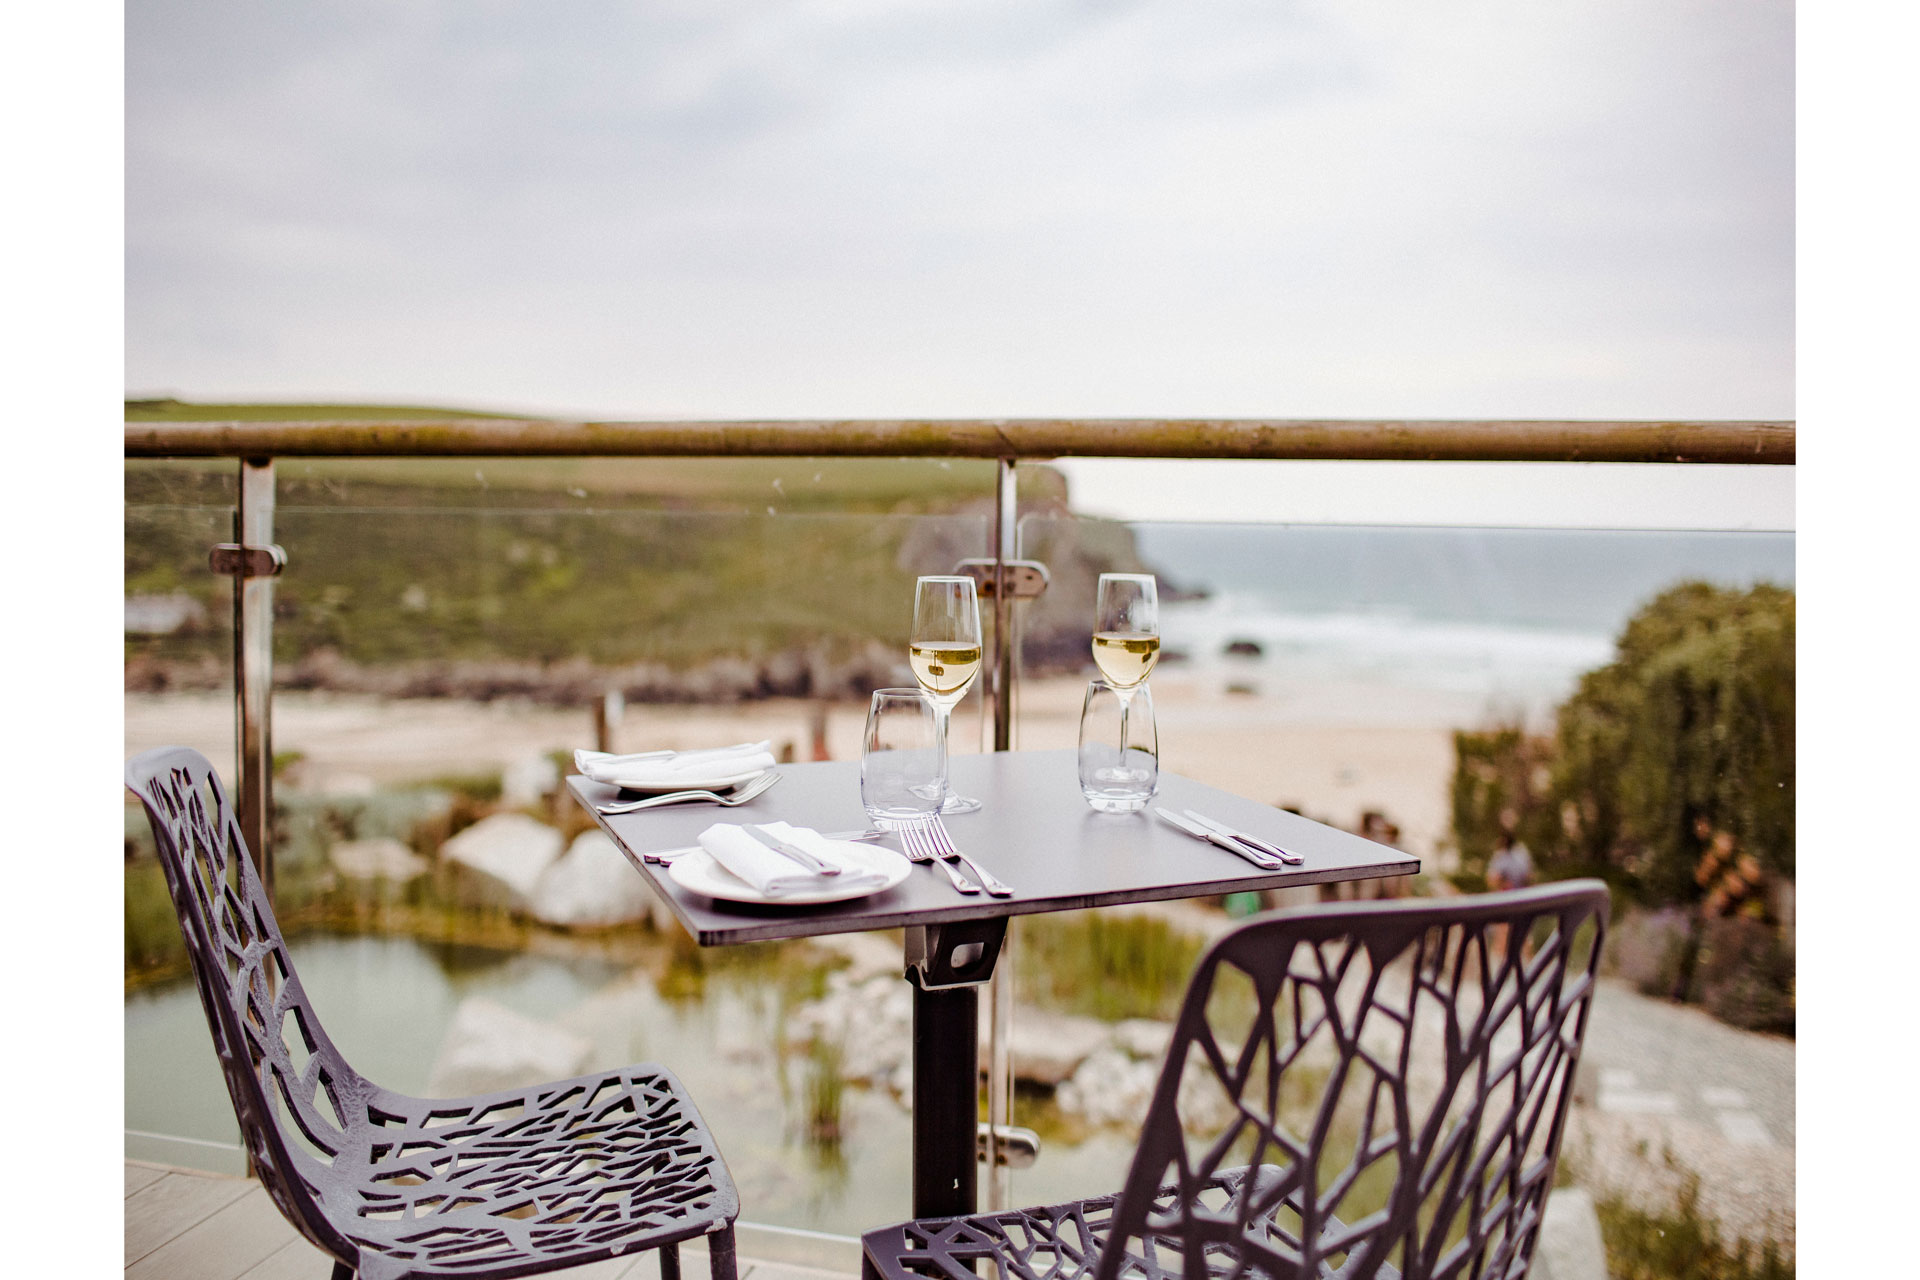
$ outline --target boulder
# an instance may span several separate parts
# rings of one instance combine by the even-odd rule
[[[1147,1061],[1157,1064],[1163,1057],[1174,1030],[1174,1024],[1145,1018],[1125,1019],[1113,1026],[1112,1043],[1133,1058]]]
[[[528,911],[543,923],[566,927],[588,927],[614,925],[650,918],[655,897],[644,880],[608,836],[596,829],[580,834],[564,854],[541,873],[528,898]]]
[[[559,788],[561,780],[560,769],[552,759],[544,754],[525,757],[512,763],[502,771],[502,805],[515,808],[537,805]]]
[[[1110,1026],[1095,1019],[1061,1014],[1044,1014],[1015,1007],[1009,1046],[1015,1078],[1055,1087],[1070,1078],[1088,1057],[1109,1044]],[[984,1072],[990,1069],[989,1001],[981,1000],[978,1039],[979,1068]]]
[[[333,868],[350,879],[365,881],[385,879],[394,882],[404,882],[426,873],[430,868],[429,861],[409,848],[404,842],[392,837],[377,837],[368,839],[336,843],[328,849],[328,859]]]
[[[559,831],[520,813],[500,813],[488,817],[461,831],[441,845],[441,856],[473,873],[497,890],[511,909],[524,911],[541,876],[560,853],[565,840]]]
[[[426,1093],[433,1097],[463,1096],[528,1086],[578,1075],[585,1070],[593,1047],[588,1040],[480,997],[469,997],[458,1006],[430,1075]]]
[[[1061,1111],[1078,1116],[1095,1125],[1138,1124],[1147,1111],[1158,1077],[1158,1067],[1154,1063],[1138,1061],[1121,1049],[1109,1045],[1088,1056],[1068,1080],[1061,1084],[1054,1095]]]

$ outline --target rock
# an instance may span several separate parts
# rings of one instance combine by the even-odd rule
[[[527,900],[529,913],[541,922],[565,927],[604,926],[651,918],[655,895],[609,837],[597,829],[580,834],[562,856],[545,868]]]
[[[1135,1059],[1158,1063],[1164,1055],[1174,1030],[1172,1023],[1140,1018],[1123,1020],[1112,1028],[1112,1043]]]
[[[844,969],[828,975],[828,994],[795,1010],[787,1019],[786,1034],[793,1043],[824,1042],[838,1044],[842,1050],[841,1074],[844,1079],[884,1085],[897,1090],[901,1081],[911,1082],[912,990],[890,971],[858,980]]]
[[[1062,1110],[1082,1117],[1095,1124],[1137,1128],[1143,1120],[1158,1082],[1161,1068],[1159,1062],[1136,1060],[1119,1047],[1109,1045],[1088,1056],[1071,1078],[1059,1087],[1054,1097]],[[1237,1108],[1209,1071],[1190,1069],[1182,1078],[1179,1100],[1181,1118],[1188,1131],[1197,1134],[1217,1133],[1235,1118]]]
[[[429,1078],[427,1093],[433,1097],[453,1097],[517,1088],[568,1078],[585,1071],[592,1049],[590,1041],[554,1026],[527,1017],[482,997],[469,997],[458,1006]]]
[[[336,843],[328,849],[328,860],[337,871],[351,879],[363,881],[381,879],[402,883],[425,873],[430,869],[430,862],[394,837],[377,837],[369,839]]]
[[[1108,1024],[1089,1018],[1066,1015],[1041,1014],[1029,1009],[1024,1013],[1017,1007],[1013,1015],[1010,1051],[1015,1078],[1055,1087],[1070,1078],[1089,1056],[1107,1045],[1110,1035]],[[978,1038],[980,1070],[987,1071],[990,1063],[988,1001],[981,1000]]]
[[[1138,1124],[1145,1115],[1159,1075],[1157,1064],[1135,1060],[1120,1048],[1109,1046],[1090,1054],[1056,1091],[1055,1100],[1062,1110],[1098,1125]]]
[[[544,754],[522,758],[507,767],[502,774],[502,803],[509,807],[521,807],[538,804],[559,788],[561,779],[560,770],[553,760]]]
[[[479,875],[502,893],[510,909],[524,910],[542,874],[560,853],[564,839],[560,832],[520,813],[500,813],[488,817],[461,831],[441,845],[441,856]]]

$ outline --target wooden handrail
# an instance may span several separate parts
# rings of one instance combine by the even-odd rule
[[[126,422],[125,456],[132,458],[355,456],[926,456],[1031,459],[1083,456],[1236,459],[1794,464],[1795,424],[1790,421],[1690,421],[1311,419],[904,419],[579,422],[475,418],[307,421]]]

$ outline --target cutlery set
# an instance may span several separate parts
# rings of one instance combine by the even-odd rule
[[[1189,809],[1177,814],[1165,808],[1155,808],[1156,815],[1175,828],[1229,851],[1265,870],[1280,870],[1289,865],[1299,865],[1304,861],[1300,856],[1272,843],[1225,825]]]
[[[827,833],[826,839],[871,842],[892,834],[899,834],[905,855],[916,864],[939,865],[959,893],[973,895],[985,890],[992,897],[1009,897],[1015,892],[955,846],[938,813],[925,820],[892,824],[884,829]],[[1297,853],[1188,809],[1177,812],[1158,806],[1154,811],[1161,820],[1183,832],[1232,853],[1265,870],[1278,870],[1304,862]],[[731,808],[747,803],[775,785],[782,776],[771,771],[727,793],[701,789],[662,793],[638,800],[597,805],[600,814],[615,815],[697,800]],[[810,871],[828,877],[839,875],[842,869],[757,825],[745,823],[742,828],[754,839]],[[645,861],[665,865],[692,848],[643,853]],[[959,870],[964,865],[979,883],[970,882]]]

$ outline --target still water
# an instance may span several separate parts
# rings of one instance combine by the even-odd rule
[[[808,1138],[806,1121],[809,1072],[817,1069],[804,1052],[780,1049],[796,953],[773,948],[754,962],[709,970],[690,981],[688,973],[629,967],[591,956],[559,956],[424,943],[413,939],[318,935],[291,942],[295,966],[328,1032],[357,1070],[391,1089],[425,1095],[434,1063],[461,1001],[481,997],[593,1042],[589,1070],[647,1060],[667,1064],[686,1084],[714,1132],[741,1192],[744,1221],[847,1235],[911,1215],[911,1116],[887,1090],[848,1085],[839,1092],[840,1136],[836,1143]],[[238,1135],[197,996],[189,979],[130,994],[125,1005],[125,1121],[128,1156],[239,1173],[239,1153],[195,1143],[238,1144]],[[1054,1201],[1117,1189],[1132,1151],[1132,1135],[1102,1132],[1047,1144],[1035,1168],[1014,1173],[1013,1194],[1018,1203]],[[138,1132],[195,1140],[160,1142]]]

